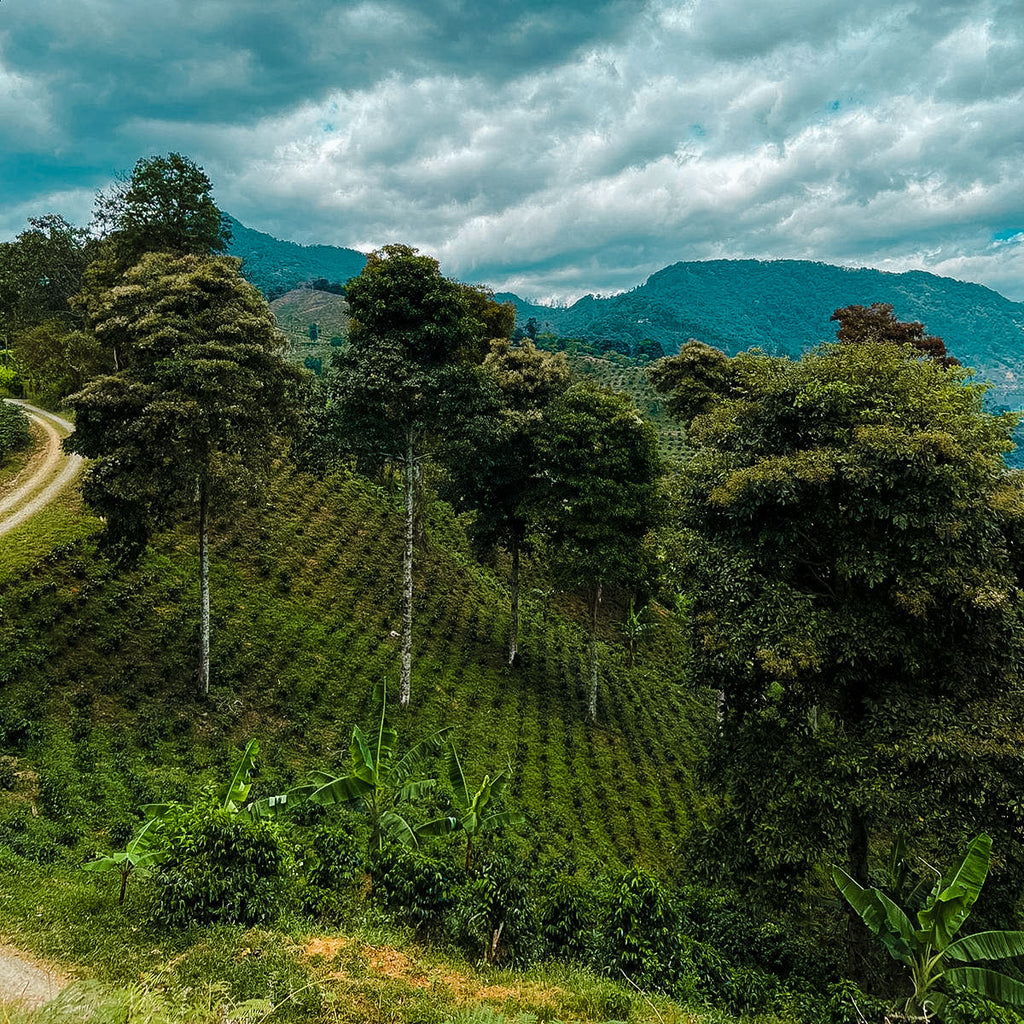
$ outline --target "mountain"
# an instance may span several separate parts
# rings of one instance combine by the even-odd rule
[[[342,284],[360,273],[365,263],[365,254],[352,249],[326,245],[301,245],[293,242],[280,240],[269,234],[247,227],[228,215],[232,238],[227,250],[229,255],[242,258],[242,275],[270,298],[281,295],[299,285],[322,279],[333,284]]]
[[[596,343],[606,338],[626,340],[633,346],[645,339],[657,340],[669,354],[690,336],[722,349],[731,355],[755,345],[770,353],[797,357],[809,347],[835,338],[836,325],[829,320],[834,309],[853,304],[892,303],[898,319],[923,321],[929,332],[943,337],[950,353],[975,370],[978,379],[992,383],[991,401],[994,407],[1019,408],[1024,405],[1024,304],[1010,301],[991,289],[919,271],[896,273],[847,268],[806,261],[715,260],[676,263],[652,275],[643,285],[623,294],[602,298],[589,295],[564,308],[535,305],[507,293],[495,297],[515,304],[520,327],[532,316],[543,330]]]

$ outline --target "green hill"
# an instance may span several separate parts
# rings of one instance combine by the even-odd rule
[[[365,255],[357,250],[327,245],[301,245],[293,242],[280,240],[268,234],[247,227],[231,217],[227,217],[233,235],[227,253],[242,259],[242,274],[269,297],[281,295],[300,285],[319,279],[342,285],[352,277],[359,274],[365,262]]]
[[[769,353],[794,356],[823,341],[834,340],[836,325],[829,320],[834,309],[853,304],[892,303],[898,319],[923,321],[929,331],[944,338],[949,352],[993,385],[992,400],[997,407],[1024,408],[1024,304],[1012,302],[988,288],[922,272],[888,273],[870,269],[852,269],[805,261],[715,260],[677,263],[661,270],[632,291],[605,298],[586,296],[564,309],[529,304],[510,294],[496,297],[515,304],[520,327],[533,316],[544,330],[592,341],[619,337],[635,343],[650,337],[672,353],[691,336],[732,354],[757,345]]]
[[[0,795],[0,841],[44,858],[95,840],[98,832],[124,836],[138,804],[193,795],[203,778],[218,777],[230,759],[229,747],[259,737],[265,756],[263,794],[290,786],[310,767],[340,767],[353,723],[369,724],[371,687],[381,677],[396,680],[401,521],[395,500],[379,487],[357,479],[322,482],[282,469],[268,505],[222,526],[212,560],[212,691],[208,702],[195,697],[194,672],[198,611],[196,542],[186,535],[166,534],[136,569],[122,573],[94,553],[91,539],[73,541],[0,585],[0,745],[16,758],[17,778],[36,780]],[[411,740],[443,724],[453,724],[466,763],[476,775],[513,765],[512,802],[527,815],[529,844],[545,859],[569,856],[581,864],[638,860],[653,867],[667,863],[687,829],[694,792],[690,773],[707,724],[700,700],[681,685],[685,652],[669,615],[632,670],[612,626],[607,630],[600,695],[600,727],[587,726],[584,636],[568,606],[543,604],[526,581],[521,666],[512,672],[503,663],[508,598],[500,579],[470,558],[461,529],[442,504],[427,517],[431,542],[418,571],[413,707],[399,722],[402,738]]]

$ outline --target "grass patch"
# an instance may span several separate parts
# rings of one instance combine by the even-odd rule
[[[84,512],[79,485],[75,482],[60,493],[49,505],[0,538],[0,582],[35,565],[55,548],[94,535],[101,527],[101,520]]]
[[[549,1022],[596,1024],[612,1020],[659,1021],[663,1024],[723,1024],[737,1019],[723,1012],[683,1007],[661,996],[650,996],[578,968],[552,963],[523,973],[475,967],[459,957],[423,948],[401,933],[368,923],[347,935],[308,930],[300,924],[282,931],[220,927],[161,934],[140,923],[140,904],[134,894],[123,909],[116,906],[116,883],[63,866],[48,869],[0,852],[0,929],[4,938],[60,967],[72,982],[54,1002],[33,1013],[0,1003],[1,1019],[13,1024],[71,1021],[135,1021],[200,1024],[233,1020],[302,1021],[329,1024],[449,1024],[501,1024]],[[778,1024],[794,1017],[745,1017],[746,1021]]]

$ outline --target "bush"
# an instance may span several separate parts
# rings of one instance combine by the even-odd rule
[[[447,865],[420,852],[401,847],[391,846],[372,856],[370,866],[373,883],[372,896],[376,903],[421,933],[437,934],[445,929],[449,912],[454,905],[456,882],[453,870]]]
[[[0,400],[0,461],[13,452],[27,447],[30,442],[29,421],[22,408]]]
[[[456,911],[456,928],[458,940],[472,953],[491,963],[522,968],[533,962],[540,952],[540,929],[533,898],[532,879],[519,859],[511,854],[505,847],[499,846],[489,856],[477,873],[460,889]]]
[[[606,973],[615,979],[624,974],[637,985],[668,991],[673,989],[681,975],[682,931],[680,916],[673,906],[668,894],[657,879],[637,867],[610,881],[606,895],[604,916],[600,926],[599,949],[600,960]]]
[[[544,942],[546,955],[554,957],[586,962],[592,956],[595,935],[596,917],[592,883],[574,876],[559,873],[543,889],[540,929]]]
[[[355,882],[360,873],[362,840],[349,824],[321,821],[313,828],[309,853],[306,883],[302,893],[302,904],[304,912],[336,921],[342,917],[352,895]]]
[[[286,899],[285,856],[277,826],[267,821],[251,820],[221,808],[200,805],[180,812],[167,825],[165,857],[152,879],[153,917],[157,923],[169,927],[216,923],[250,925],[271,923],[278,915]]]

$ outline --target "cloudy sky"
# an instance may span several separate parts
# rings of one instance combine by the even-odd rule
[[[144,0],[0,0],[0,238],[12,238],[32,215],[53,211],[87,223],[95,193],[142,156],[179,151],[201,163],[214,183],[217,204],[248,225],[291,240],[371,248],[392,241],[409,242],[439,257],[446,273],[542,299],[621,291],[675,260],[725,257],[802,258],[896,270],[919,268],[985,284],[1024,301],[1024,4],[1017,0],[685,0],[367,0]]]

